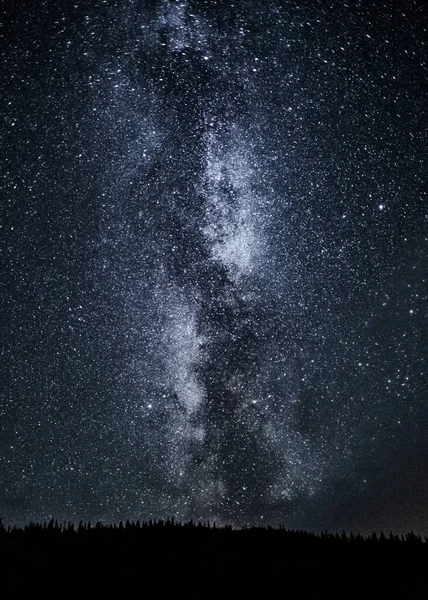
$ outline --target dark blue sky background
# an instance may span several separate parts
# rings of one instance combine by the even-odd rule
[[[41,1],[2,5],[1,279],[0,516],[10,524],[54,518],[103,520],[167,518],[216,520],[236,524],[281,523],[293,528],[428,532],[427,380],[428,234],[427,163],[427,12],[423,2],[286,2],[92,1],[83,3]]]

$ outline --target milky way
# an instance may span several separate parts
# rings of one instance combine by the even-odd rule
[[[0,424],[0,516],[12,524],[52,518],[104,520],[166,518],[214,520],[237,525],[267,523],[314,529],[382,529],[427,531],[427,308],[428,295],[427,108],[427,12],[422,2],[258,2],[126,1],[42,2],[2,8],[4,24],[2,62],[3,121],[1,227],[2,285],[2,330]]]

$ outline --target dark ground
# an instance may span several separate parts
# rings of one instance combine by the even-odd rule
[[[396,598],[411,599],[428,597],[428,544],[417,535],[368,537],[325,534],[321,535],[270,528],[238,530],[191,524],[176,525],[168,521],[145,524],[122,524],[115,526],[81,524],[77,527],[57,524],[31,525],[23,529],[0,529],[0,597],[5,599],[80,598],[160,598],[181,593],[191,598],[241,598],[245,597],[284,598],[319,598],[322,593],[331,598]]]

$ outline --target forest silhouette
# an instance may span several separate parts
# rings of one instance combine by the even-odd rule
[[[274,598],[319,598],[322,593],[332,598],[428,598],[428,540],[417,534],[396,535],[374,534],[367,536],[350,534],[314,533],[269,527],[244,527],[239,529],[207,523],[178,523],[171,519],[145,522],[122,522],[118,524],[62,523],[53,520],[43,524],[29,524],[22,528],[0,525],[0,597],[5,599],[72,598],[161,598],[181,593],[191,598]]]

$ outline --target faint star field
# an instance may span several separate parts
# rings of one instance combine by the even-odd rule
[[[411,530],[427,532],[428,409],[427,332],[428,285],[427,110],[428,102],[427,9],[420,0],[397,3],[367,1],[239,2],[152,0],[61,2],[25,0],[19,7],[2,6],[1,298],[0,517],[13,524],[50,519],[106,521],[164,518],[213,520],[235,524],[281,524],[298,529]]]

